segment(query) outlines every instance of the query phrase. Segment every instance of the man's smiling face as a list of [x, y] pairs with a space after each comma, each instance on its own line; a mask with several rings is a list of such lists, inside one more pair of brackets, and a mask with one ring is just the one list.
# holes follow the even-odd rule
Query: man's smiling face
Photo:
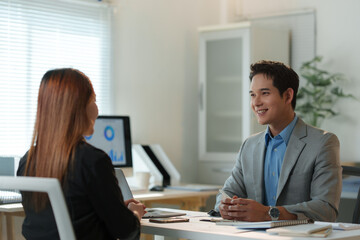
[[292, 111], [291, 105], [291, 101], [287, 96], [289, 90], [285, 91], [281, 97], [278, 89], [273, 86], [273, 80], [265, 75], [260, 73], [255, 75], [252, 79], [250, 87], [251, 106], [253, 111], [257, 118], [259, 124], [266, 125], [264, 124], [269, 124], [271, 129], [273, 128], [276, 129], [281, 128], [283, 124], [285, 119], [289, 116], [289, 111]]

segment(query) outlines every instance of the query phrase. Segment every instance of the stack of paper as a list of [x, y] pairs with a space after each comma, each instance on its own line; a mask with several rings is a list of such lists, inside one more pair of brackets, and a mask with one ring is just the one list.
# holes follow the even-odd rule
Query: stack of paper
[[320, 224], [303, 224], [305, 225], [300, 225], [281, 227], [269, 229], [265, 231], [272, 234], [276, 234], [284, 236], [292, 236], [313, 237], [327, 237], [332, 231], [332, 225], [330, 224], [326, 225]]
[[343, 223], [333, 223], [333, 225], [332, 223], [333, 229], [340, 230], [351, 230], [360, 229], [360, 224]]
[[360, 224], [348, 223], [340, 223], [336, 222], [338, 223], [322, 222], [316, 222], [314, 223], [321, 225], [319, 224], [326, 225], [331, 224], [334, 231], [335, 230], [353, 230], [360, 229]]

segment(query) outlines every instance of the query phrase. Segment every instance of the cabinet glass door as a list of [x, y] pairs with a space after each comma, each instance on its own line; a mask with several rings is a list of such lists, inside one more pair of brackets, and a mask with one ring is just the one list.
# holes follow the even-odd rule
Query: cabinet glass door
[[289, 37], [288, 31], [277, 30], [252, 27], [250, 22], [243, 22], [235, 24], [223, 26], [210, 26], [199, 29], [199, 143], [199, 159], [202, 161], [230, 162], [235, 160], [241, 144], [252, 134], [264, 130], [266, 126], [259, 125], [256, 118], [251, 110], [249, 93], [250, 85], [249, 75], [251, 62], [252, 63], [262, 59], [271, 59], [288, 63]]
[[242, 141], [242, 123], [243, 119], [242, 114], [242, 81], [243, 71], [242, 67], [243, 55], [243, 38], [238, 38], [219, 39], [206, 41], [206, 105], [206, 152], [225, 152], [233, 153], [238, 151]]

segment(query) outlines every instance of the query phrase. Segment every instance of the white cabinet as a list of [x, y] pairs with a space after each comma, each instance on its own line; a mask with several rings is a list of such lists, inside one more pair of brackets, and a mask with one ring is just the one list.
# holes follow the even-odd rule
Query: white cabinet
[[287, 64], [289, 60], [289, 35], [288, 31], [268, 29], [252, 26], [250, 22], [243, 22], [235, 24], [200, 28], [199, 33], [199, 120], [199, 159], [207, 161], [234, 161], [239, 148], [243, 141], [253, 133], [263, 130], [265, 127], [258, 124], [251, 110], [250, 104], [249, 89], [250, 84], [249, 75], [250, 64], [256, 61], [264, 59], [280, 61]]

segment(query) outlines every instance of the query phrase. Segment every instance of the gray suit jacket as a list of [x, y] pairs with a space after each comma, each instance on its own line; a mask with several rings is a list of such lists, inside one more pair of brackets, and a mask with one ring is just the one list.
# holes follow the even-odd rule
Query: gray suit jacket
[[[306, 124], [299, 118], [294, 128], [288, 143], [281, 170], [277, 192], [276, 206], [284, 206], [289, 212], [297, 215], [299, 219], [309, 218], [321, 221], [335, 221], [337, 217], [342, 185], [341, 177], [342, 173], [339, 157], [339, 143], [338, 138], [334, 134], [318, 129]], [[231, 197], [235, 195], [239, 197], [252, 199], [263, 204], [264, 200], [264, 180], [263, 173], [265, 149], [265, 132], [261, 132], [247, 139], [242, 145], [237, 158], [232, 174], [226, 181], [224, 185], [223, 190]], [[217, 197], [215, 208], [218, 209], [221, 199], [220, 193]]]

